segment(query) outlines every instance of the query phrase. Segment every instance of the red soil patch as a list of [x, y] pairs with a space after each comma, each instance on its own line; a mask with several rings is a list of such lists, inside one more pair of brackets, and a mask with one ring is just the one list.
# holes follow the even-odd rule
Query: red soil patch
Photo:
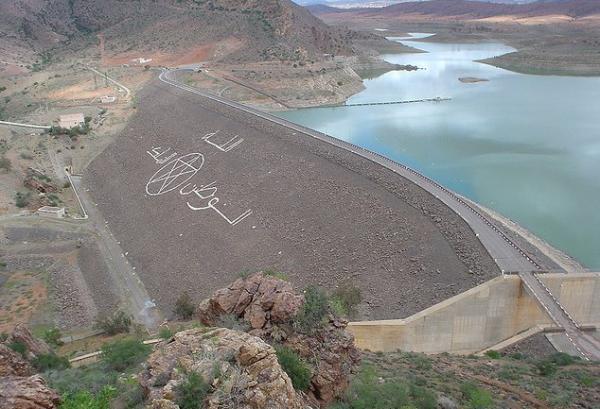
[[234, 38], [229, 38], [222, 41], [200, 45], [190, 49], [167, 53], [159, 51], [153, 52], [130, 52], [117, 54], [109, 56], [102, 50], [104, 42], [101, 39], [100, 43], [103, 65], [107, 66], [111, 66], [127, 64], [132, 65], [146, 65], [137, 63], [134, 60], [139, 58], [152, 59], [148, 64], [153, 66], [160, 65], [166, 65], [175, 66], [210, 61], [214, 59], [230, 53], [240, 48], [244, 42]]

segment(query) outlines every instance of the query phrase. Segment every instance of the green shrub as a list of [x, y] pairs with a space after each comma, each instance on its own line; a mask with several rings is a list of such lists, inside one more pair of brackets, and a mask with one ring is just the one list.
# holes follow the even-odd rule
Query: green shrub
[[178, 317], [184, 320], [188, 320], [192, 318], [194, 314], [195, 310], [195, 306], [191, 298], [187, 292], [183, 292], [179, 297], [176, 302], [174, 312]]
[[305, 299], [304, 303], [294, 320], [295, 326], [301, 331], [307, 333], [311, 333], [322, 326], [324, 318], [328, 311], [329, 301], [324, 291], [317, 287], [311, 286], [306, 289], [304, 293]]
[[226, 314], [219, 317], [215, 325], [218, 327], [226, 328], [238, 331], [246, 332], [250, 329], [250, 325], [246, 322], [239, 318], [234, 314]]
[[427, 389], [421, 386], [411, 385], [409, 389], [410, 396], [413, 403], [417, 408], [422, 409], [436, 409], [438, 406], [436, 397], [434, 393]]
[[117, 394], [111, 404], [111, 409], [123, 408], [132, 409], [146, 407], [143, 405], [145, 398], [145, 393], [136, 376], [118, 380], [120, 381], [117, 386]]
[[516, 360], [523, 360], [527, 357], [524, 354], [517, 352], [509, 355], [510, 358]]
[[123, 371], [140, 363], [147, 357], [151, 350], [151, 346], [143, 344], [141, 341], [134, 339], [125, 339], [106, 344], [102, 348], [101, 360], [105, 363], [112, 369], [118, 371]]
[[309, 368], [303, 360], [299, 357], [297, 353], [289, 348], [281, 346], [275, 347], [278, 360], [283, 370], [287, 373], [291, 380], [293, 385], [296, 390], [307, 390], [310, 385], [311, 373]]
[[581, 359], [579, 357], [575, 357], [566, 353], [561, 352], [557, 352], [549, 357], [550, 361], [558, 366], [566, 366], [571, 365], [575, 363]]
[[348, 316], [353, 316], [356, 312], [356, 308], [362, 300], [361, 290], [351, 282], [347, 281], [339, 285], [332, 294], [330, 303], [335, 312], [339, 315]]
[[331, 298], [329, 301], [329, 306], [333, 314], [340, 317], [348, 316], [348, 312], [342, 301], [336, 298]]
[[45, 330], [42, 338], [43, 338], [45, 342], [51, 345], [56, 347], [61, 346], [64, 344], [61, 339], [62, 335], [59, 329], [57, 328], [52, 328]]
[[104, 317], [97, 320], [96, 327], [100, 328], [105, 332], [110, 335], [115, 335], [121, 333], [125, 333], [129, 332], [131, 326], [133, 321], [132, 317], [124, 312], [120, 310], [118, 310], [111, 316]]
[[7, 346], [14, 351], [20, 354], [24, 357], [27, 355], [27, 347], [23, 342], [19, 341], [10, 342]]
[[16, 192], [15, 197], [15, 205], [20, 208], [25, 208], [28, 204], [29, 206], [31, 193], [29, 192]]
[[48, 354], [41, 354], [35, 357], [32, 362], [34, 368], [40, 372], [44, 372], [50, 370], [59, 370], [69, 368], [70, 364], [68, 359], [64, 357], [60, 357], [53, 353]]
[[341, 409], [373, 409], [410, 408], [415, 406], [410, 406], [410, 399], [408, 386], [402, 383], [392, 381], [380, 382], [375, 370], [372, 367], [366, 366], [361, 369], [359, 374], [352, 380], [351, 384], [341, 402], [340, 402], [332, 408]]
[[270, 276], [284, 281], [288, 281], [288, 278], [286, 274], [285, 273], [273, 270], [265, 270], [264, 273], [266, 276]]
[[173, 337], [174, 333], [168, 326], [164, 326], [159, 329], [159, 338], [165, 340], [169, 339]]
[[503, 366], [497, 374], [498, 378], [505, 380], [513, 380], [513, 381], [521, 379], [521, 374], [524, 373], [524, 369], [518, 366], [508, 364]]
[[5, 169], [3, 170], [10, 171], [12, 168], [12, 164], [9, 158], [8, 158], [3, 155], [1, 156], [0, 157], [0, 169]]
[[68, 394], [73, 395], [82, 390], [86, 390], [94, 394], [99, 394], [106, 385], [115, 385], [120, 374], [101, 362], [88, 365], [79, 367], [47, 372], [44, 374], [49, 386], [63, 394]]
[[63, 401], [59, 409], [110, 409], [110, 401], [116, 395], [116, 390], [112, 387], [106, 385], [98, 394], [94, 395], [88, 391], [84, 390], [79, 391], [73, 394], [69, 394], [63, 397]]
[[547, 360], [543, 360], [536, 363], [536, 370], [537, 368], [539, 374], [543, 376], [551, 376], [555, 374], [557, 370], [557, 366], [552, 361], [545, 359]]
[[493, 403], [493, 399], [490, 393], [486, 390], [477, 387], [472, 383], [468, 382], [461, 385], [461, 391], [464, 397], [467, 402], [467, 407], [471, 409], [486, 409], [492, 407]]
[[414, 365], [416, 369], [421, 370], [428, 370], [432, 368], [432, 366], [431, 359], [424, 354], [422, 353], [409, 353], [408, 358], [410, 362]]
[[182, 409], [200, 409], [204, 407], [204, 401], [210, 390], [210, 387], [199, 374], [192, 372], [186, 375], [186, 377], [183, 382], [178, 385], [175, 390], [176, 400], [176, 404]]
[[500, 359], [502, 356], [500, 352], [493, 350], [489, 350], [485, 352], [485, 355], [492, 359]]

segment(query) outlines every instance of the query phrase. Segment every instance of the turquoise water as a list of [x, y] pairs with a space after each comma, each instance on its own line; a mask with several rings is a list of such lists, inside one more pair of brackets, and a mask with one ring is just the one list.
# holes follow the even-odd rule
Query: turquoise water
[[[592, 269], [600, 269], [600, 78], [589, 78], [523, 75], [492, 67], [474, 61], [511, 52], [511, 48], [499, 43], [459, 44], [425, 43], [401, 40], [405, 44], [429, 51], [425, 54], [386, 55], [385, 60], [400, 64], [413, 64], [425, 69], [413, 72], [393, 71], [365, 82], [366, 90], [352, 97], [347, 103], [377, 102], [438, 97], [451, 97], [452, 101], [380, 106], [318, 108], [279, 113], [281, 117], [367, 148], [410, 166], [450, 188], [512, 219]], [[485, 78], [491, 81], [468, 84], [458, 81], [459, 76]]]

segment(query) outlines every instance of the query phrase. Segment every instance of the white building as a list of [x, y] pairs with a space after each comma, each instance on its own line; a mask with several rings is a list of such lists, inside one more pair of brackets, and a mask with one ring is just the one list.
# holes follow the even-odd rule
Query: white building
[[152, 59], [146, 59], [142, 57], [138, 57], [140, 58], [133, 59], [132, 61], [137, 63], [140, 64], [144, 64], [148, 63], [152, 61]]
[[116, 98], [117, 97], [113, 96], [105, 95], [107, 96], [102, 96], [100, 97], [101, 103], [105, 104], [110, 103], [111, 103], [115, 102]]
[[66, 215], [66, 211], [64, 207], [60, 207], [44, 206], [40, 208], [39, 208], [36, 213], [41, 216], [51, 217], [56, 218], [64, 218]]
[[69, 129], [79, 126], [84, 125], [85, 121], [84, 113], [77, 113], [75, 114], [61, 115], [59, 118], [59, 127]]

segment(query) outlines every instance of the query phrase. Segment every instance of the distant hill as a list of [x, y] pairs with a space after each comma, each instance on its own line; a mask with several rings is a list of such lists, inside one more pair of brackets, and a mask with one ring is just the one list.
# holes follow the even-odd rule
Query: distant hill
[[[411, 2], [417, 1], [415, 0], [293, 0], [298, 4], [303, 6], [324, 5], [335, 7], [342, 6], [346, 8], [349, 6], [353, 6], [357, 8], [364, 7], [370, 7], [375, 4], [380, 4], [391, 5], [396, 3]], [[475, 1], [493, 3], [516, 4], [524, 4], [537, 2], [563, 2], [569, 0], [473, 0]], [[417, 0], [418, 1], [432, 1], [430, 0]]]
[[[577, 18], [600, 14], [600, 0], [544, 0], [526, 4], [506, 4], [493, 2], [461, 0], [431, 0], [429, 1], [421, 1], [405, 2], [378, 9], [369, 8], [345, 10], [341, 11], [346, 14], [367, 17], [393, 18], [408, 15], [418, 15], [434, 17], [455, 17], [476, 19], [503, 16], [533, 16], [562, 15]], [[334, 9], [330, 7], [316, 6], [311, 6], [310, 10], [318, 16], [334, 13], [340, 13], [340, 9]]]
[[74, 49], [91, 40], [96, 41], [96, 34], [104, 34], [106, 53], [115, 54], [133, 52], [170, 52], [202, 46], [208, 47], [216, 58], [229, 61], [290, 60], [314, 59], [325, 54], [347, 55], [355, 53], [351, 39], [357, 35], [344, 29], [331, 28], [301, 7], [288, 0], [43, 0], [12, 0], [0, 2], [0, 51], [3, 57], [43, 51], [66, 43]]

